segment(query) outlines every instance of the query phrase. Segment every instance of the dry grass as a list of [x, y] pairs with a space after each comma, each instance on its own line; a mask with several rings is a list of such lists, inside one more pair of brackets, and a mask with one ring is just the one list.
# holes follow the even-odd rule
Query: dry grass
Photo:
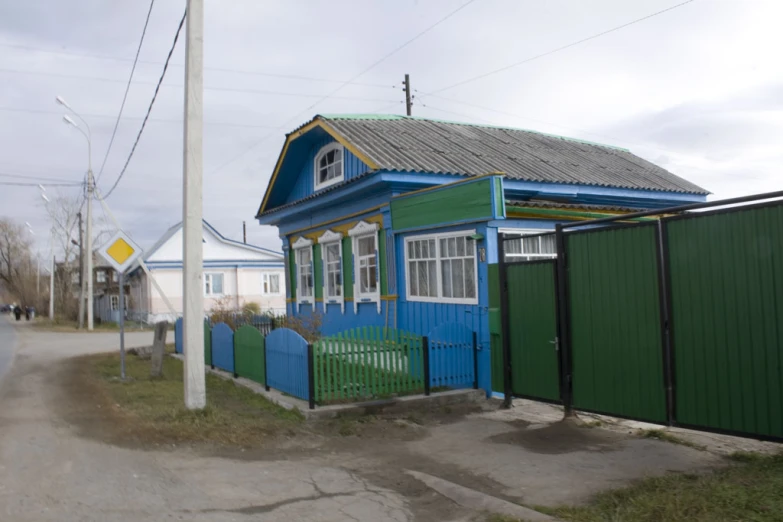
[[783, 454], [775, 456], [761, 456], [753, 454], [739, 454], [731, 459], [742, 463], [705, 474], [674, 474], [642, 480], [626, 488], [599, 494], [587, 505], [582, 507], [564, 507], [552, 509], [539, 508], [565, 521], [586, 522], [721, 522], [737, 521], [774, 522], [783, 521]]
[[263, 445], [264, 441], [280, 434], [294, 434], [304, 419], [300, 412], [286, 410], [234, 382], [211, 375], [206, 376], [208, 406], [202, 411], [187, 410], [184, 406], [183, 383], [182, 379], [183, 367], [182, 362], [169, 356], [164, 359], [163, 378], [154, 379], [149, 376], [150, 363], [131, 356], [127, 357], [126, 381], [119, 380], [119, 356], [115, 354], [103, 354], [84, 358], [85, 378], [92, 379], [92, 388], [111, 404], [115, 420], [123, 432], [123, 436], [144, 443], [209, 442], [224, 446], [253, 447]]
[[704, 446], [697, 444], [675, 435], [663, 429], [649, 429], [645, 430], [640, 430], [639, 436], [643, 438], [648, 438], [685, 446], [700, 450], [706, 450]]

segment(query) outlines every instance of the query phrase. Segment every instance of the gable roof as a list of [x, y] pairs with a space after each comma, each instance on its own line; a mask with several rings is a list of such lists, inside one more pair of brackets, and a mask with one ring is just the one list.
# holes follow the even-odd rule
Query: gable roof
[[[237, 246], [258, 252], [275, 255], [283, 259], [283, 252], [278, 252], [261, 247], [244, 243], [226, 238], [221, 234], [211, 225], [206, 220], [202, 220], [204, 227], [222, 242], [228, 244]], [[144, 255], [144, 260], [146, 261], [175, 235], [182, 227], [184, 223], [180, 222], [169, 228], [161, 237]]]
[[705, 195], [708, 191], [633, 154], [626, 149], [522, 129], [463, 123], [396, 115], [355, 114], [351, 115], [319, 115], [289, 133], [258, 214], [267, 212], [266, 204], [290, 143], [318, 126], [347, 147], [373, 170], [408, 172], [422, 172], [472, 176], [495, 172], [503, 173], [509, 179], [524, 181], [590, 185], [617, 188], [672, 192]]
[[626, 149], [526, 130], [393, 115], [319, 115], [329, 126], [374, 163], [376, 168], [394, 171], [417, 171], [469, 175], [479, 175], [495, 171], [503, 172], [507, 178], [526, 181], [592, 185], [620, 188], [700, 194], [708, 194], [706, 190], [660, 167], [633, 154]]

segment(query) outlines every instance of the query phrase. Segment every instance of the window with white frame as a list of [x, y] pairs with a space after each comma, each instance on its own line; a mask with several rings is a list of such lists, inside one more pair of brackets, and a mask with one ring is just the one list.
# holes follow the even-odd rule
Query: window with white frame
[[262, 295], [280, 295], [281, 291], [280, 286], [281, 275], [278, 273], [262, 273]]
[[312, 246], [313, 242], [301, 237], [293, 244], [295, 255], [297, 282], [296, 290], [298, 303], [313, 303], [314, 291], [313, 252]]
[[413, 236], [405, 240], [405, 263], [408, 299], [412, 301], [425, 301], [467, 304], [477, 304], [477, 262], [475, 252], [475, 241], [470, 238], [474, 231], [451, 233], [435, 235]]
[[222, 296], [224, 289], [224, 274], [220, 273], [204, 273], [205, 295], [208, 296]]
[[376, 302], [380, 312], [380, 291], [378, 271], [378, 224], [361, 221], [348, 232], [352, 238], [354, 265], [354, 303], [355, 309], [359, 302]]
[[504, 242], [504, 246], [505, 260], [510, 262], [517, 261], [527, 261], [556, 258], [557, 254], [555, 234], [539, 230], [516, 230], [512, 231], [501, 231], [508, 236], [519, 236], [518, 239], [509, 239]]
[[110, 300], [111, 310], [114, 311], [119, 310], [119, 296], [117, 295], [112, 295], [110, 296]]
[[112, 281], [114, 282], [118, 282], [118, 272], [114, 271], [112, 271]]
[[343, 164], [343, 157], [344, 153], [343, 146], [335, 142], [321, 148], [315, 158], [314, 172], [315, 178], [314, 184], [316, 190], [338, 183], [344, 179]]
[[325, 301], [343, 303], [342, 260], [342, 234], [328, 230], [319, 237], [323, 264], [324, 280], [323, 284], [324, 288], [324, 297]]
[[105, 283], [106, 281], [106, 272], [102, 270], [98, 270], [97, 272], [96, 270], [96, 282], [101, 283]]

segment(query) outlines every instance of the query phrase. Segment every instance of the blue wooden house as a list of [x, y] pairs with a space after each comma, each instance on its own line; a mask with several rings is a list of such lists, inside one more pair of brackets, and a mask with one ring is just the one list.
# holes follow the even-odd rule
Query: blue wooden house
[[524, 259], [551, 258], [555, 251], [554, 237], [539, 235], [560, 222], [588, 219], [706, 200], [707, 191], [621, 148], [523, 130], [391, 115], [320, 115], [288, 134], [257, 215], [258, 223], [278, 226], [286, 254], [287, 314], [294, 316], [322, 313], [322, 334], [329, 335], [360, 326], [387, 326], [425, 335], [443, 323], [464, 323], [478, 334], [478, 384], [490, 392], [491, 298], [497, 291], [498, 233], [517, 234], [520, 240], [507, 242], [506, 256]]

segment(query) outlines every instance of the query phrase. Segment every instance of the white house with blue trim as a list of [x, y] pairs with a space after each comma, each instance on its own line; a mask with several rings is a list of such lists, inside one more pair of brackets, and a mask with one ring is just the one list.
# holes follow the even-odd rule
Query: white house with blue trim
[[[283, 253], [228, 239], [221, 234], [205, 220], [203, 226], [204, 292], [205, 311], [209, 312], [219, 301], [232, 309], [240, 310], [247, 303], [258, 303], [262, 311], [280, 315], [285, 314], [285, 300], [286, 290]], [[177, 316], [182, 314], [183, 300], [183, 234], [181, 222], [166, 231], [160, 239], [145, 253], [144, 260], [150, 272], [174, 308]], [[151, 322], [176, 319], [171, 312], [145, 272], [139, 266], [130, 275], [130, 292], [129, 315]]]

